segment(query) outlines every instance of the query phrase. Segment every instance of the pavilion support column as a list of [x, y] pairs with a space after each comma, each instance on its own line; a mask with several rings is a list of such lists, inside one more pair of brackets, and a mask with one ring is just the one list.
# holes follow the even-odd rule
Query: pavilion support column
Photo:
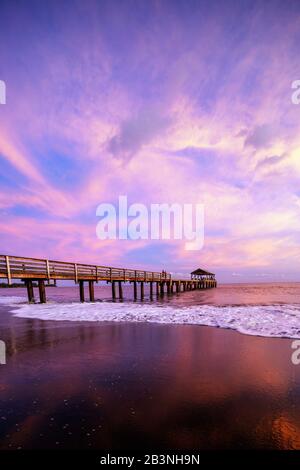
[[135, 281], [133, 282], [134, 292], [134, 300], [137, 300], [137, 282]]
[[44, 280], [40, 279], [38, 282], [39, 292], [40, 303], [46, 303], [46, 295], [45, 284]]
[[122, 301], [123, 297], [122, 282], [120, 281], [118, 281], [119, 291], [119, 297]]
[[142, 280], [140, 283], [141, 298], [142, 301], [144, 298], [144, 283]]
[[80, 299], [81, 302], [84, 302], [85, 301], [84, 290], [84, 282], [85, 281], [81, 280], [79, 282]]
[[94, 286], [94, 281], [91, 281], [90, 279], [89, 284], [89, 293], [90, 301], [93, 302], [95, 301]]
[[35, 302], [34, 295], [33, 284], [32, 280], [29, 279], [25, 281], [27, 290], [28, 300], [29, 303], [33, 303]]
[[116, 298], [116, 290], [115, 281], [112, 281], [112, 297], [114, 301]]

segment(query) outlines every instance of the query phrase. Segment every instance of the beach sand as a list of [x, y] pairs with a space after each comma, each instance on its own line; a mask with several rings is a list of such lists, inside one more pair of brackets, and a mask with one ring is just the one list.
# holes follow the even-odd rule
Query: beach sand
[[51, 321], [14, 317], [7, 306], [0, 306], [0, 336], [7, 344], [7, 365], [0, 365], [0, 449], [83, 449], [136, 450], [257, 448], [300, 449], [300, 367], [291, 363], [292, 339], [255, 337], [226, 329], [195, 325], [176, 325], [148, 323], [86, 322]]

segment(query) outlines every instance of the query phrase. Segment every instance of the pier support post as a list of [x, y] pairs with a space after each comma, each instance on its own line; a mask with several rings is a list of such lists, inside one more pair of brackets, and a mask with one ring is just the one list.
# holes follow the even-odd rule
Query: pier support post
[[176, 291], [177, 293], [180, 292], [180, 281], [176, 282]]
[[95, 301], [94, 288], [94, 281], [89, 281], [89, 293], [90, 301], [93, 302]]
[[25, 281], [27, 290], [28, 297], [28, 301], [29, 303], [33, 303], [35, 302], [34, 295], [33, 284], [32, 280], [29, 279]]
[[112, 281], [112, 297], [114, 301], [116, 298], [116, 292], [115, 285], [115, 281]]
[[84, 302], [85, 301], [84, 290], [84, 282], [85, 281], [81, 280], [79, 282], [80, 299], [81, 302]]
[[167, 284], [167, 294], [170, 295], [171, 291], [171, 286], [169, 281]]
[[144, 283], [142, 280], [140, 283], [141, 294], [141, 298], [143, 301], [144, 297]]
[[161, 282], [160, 285], [160, 295], [163, 296], [164, 294], [164, 282]]
[[123, 297], [122, 282], [120, 281], [118, 281], [119, 289], [119, 297], [122, 301]]
[[156, 295], [159, 296], [159, 282], [156, 282]]
[[150, 297], [152, 300], [153, 296], [153, 282], [150, 282]]
[[38, 282], [39, 291], [40, 303], [46, 303], [46, 296], [45, 285], [44, 280], [40, 279]]
[[137, 282], [135, 281], [133, 282], [134, 292], [134, 300], [137, 300]]

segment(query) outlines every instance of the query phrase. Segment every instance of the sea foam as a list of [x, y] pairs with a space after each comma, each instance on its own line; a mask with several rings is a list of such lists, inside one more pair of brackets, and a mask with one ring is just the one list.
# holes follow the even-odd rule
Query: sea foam
[[18, 297], [5, 297], [0, 299], [0, 303], [13, 307], [14, 316], [36, 319], [58, 321], [120, 322], [146, 322], [166, 324], [179, 324], [202, 325], [232, 329], [244, 334], [271, 337], [277, 337], [300, 338], [300, 305], [289, 304], [281, 305], [265, 305], [223, 306], [201, 305], [180, 307], [163, 304], [136, 303], [130, 302], [116, 303], [112, 302], [76, 303], [66, 303], [28, 304]]

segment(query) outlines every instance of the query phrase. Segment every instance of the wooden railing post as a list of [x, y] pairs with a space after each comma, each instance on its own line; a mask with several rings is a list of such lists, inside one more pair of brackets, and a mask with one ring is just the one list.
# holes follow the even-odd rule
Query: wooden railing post
[[6, 262], [6, 266], [7, 274], [8, 284], [11, 285], [11, 274], [10, 267], [9, 256], [5, 256]]
[[49, 283], [50, 281], [50, 271], [49, 262], [50, 261], [46, 260], [46, 265], [47, 277]]
[[77, 285], [78, 281], [78, 268], [76, 263], [74, 263], [75, 278], [75, 282]]

